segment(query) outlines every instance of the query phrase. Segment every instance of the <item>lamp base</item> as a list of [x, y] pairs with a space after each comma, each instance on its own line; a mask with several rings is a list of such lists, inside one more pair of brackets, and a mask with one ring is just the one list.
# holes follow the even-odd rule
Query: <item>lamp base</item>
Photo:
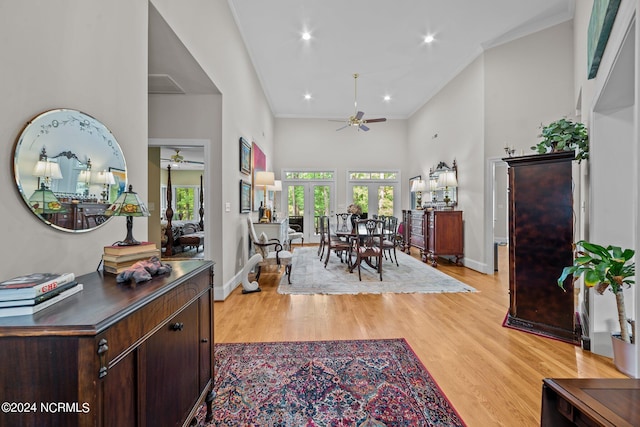
[[133, 218], [132, 216], [127, 216], [126, 218], [127, 230], [127, 234], [124, 240], [117, 243], [118, 246], [129, 246], [140, 245], [139, 241], [135, 240], [132, 234]]

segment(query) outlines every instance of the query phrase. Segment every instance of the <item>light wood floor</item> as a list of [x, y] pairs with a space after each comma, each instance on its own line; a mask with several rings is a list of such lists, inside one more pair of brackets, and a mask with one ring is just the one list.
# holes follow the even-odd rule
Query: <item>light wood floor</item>
[[[214, 308], [214, 342], [251, 342], [352, 339], [405, 338], [469, 427], [506, 426], [540, 426], [542, 378], [626, 377], [615, 369], [611, 359], [582, 351], [580, 347], [506, 328], [501, 326], [508, 309], [507, 247], [500, 247], [499, 272], [494, 275], [486, 275], [442, 261], [438, 269], [476, 288], [478, 293], [436, 294], [285, 295], [276, 293], [280, 275], [276, 273], [263, 274], [259, 280], [263, 292], [243, 295], [239, 286], [224, 302], [216, 302]], [[295, 269], [291, 277], [295, 282]]]

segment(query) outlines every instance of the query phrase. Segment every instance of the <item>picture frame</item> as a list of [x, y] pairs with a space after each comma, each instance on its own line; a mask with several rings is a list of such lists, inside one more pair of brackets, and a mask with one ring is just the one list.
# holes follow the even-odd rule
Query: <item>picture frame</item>
[[113, 175], [115, 182], [115, 184], [109, 186], [109, 201], [112, 203], [124, 192], [127, 190], [127, 186], [126, 171], [124, 170], [112, 167], [107, 168]]
[[240, 180], [240, 213], [251, 213], [251, 199], [252, 187], [251, 183], [247, 182], [243, 180]]
[[588, 79], [592, 79], [596, 77], [600, 63], [606, 47], [621, 1], [622, 0], [594, 0], [587, 33], [587, 55]]
[[[257, 172], [266, 171], [266, 155], [256, 143], [252, 141], [252, 182], [255, 183]], [[254, 185], [252, 197], [252, 203], [253, 211], [258, 211], [261, 203], [267, 203], [264, 199], [264, 188], [258, 188]]]
[[239, 154], [240, 172], [246, 175], [250, 175], [252, 171], [252, 147], [250, 143], [242, 137], [240, 137], [239, 142]]

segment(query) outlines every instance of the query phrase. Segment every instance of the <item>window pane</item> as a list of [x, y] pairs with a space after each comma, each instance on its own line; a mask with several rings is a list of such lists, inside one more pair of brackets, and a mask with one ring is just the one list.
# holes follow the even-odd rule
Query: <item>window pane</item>
[[318, 185], [313, 188], [314, 196], [314, 233], [318, 235], [318, 230], [319, 228], [318, 223], [319, 217], [324, 216], [328, 216], [330, 212], [330, 187], [327, 185]]
[[357, 185], [353, 187], [353, 203], [357, 204], [362, 208], [363, 214], [368, 212], [368, 186], [363, 186]]
[[175, 190], [176, 198], [175, 202], [176, 208], [176, 212], [173, 214], [180, 220], [194, 220], [195, 193], [194, 188], [176, 187]]
[[393, 206], [394, 202], [393, 197], [393, 186], [378, 186], [378, 215], [391, 216], [393, 215]]

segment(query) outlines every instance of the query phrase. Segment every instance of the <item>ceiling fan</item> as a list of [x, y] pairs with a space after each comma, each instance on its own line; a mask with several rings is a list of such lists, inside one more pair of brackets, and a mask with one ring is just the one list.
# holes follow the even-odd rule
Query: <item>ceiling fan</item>
[[163, 158], [161, 159], [162, 161], [171, 162], [175, 164], [185, 164], [204, 165], [204, 162], [202, 161], [185, 160], [184, 156], [180, 154], [180, 149], [173, 149], [175, 150], [175, 154], [171, 155], [169, 159]]
[[[357, 73], [353, 74], [354, 80], [354, 115], [350, 116], [346, 121], [346, 125], [343, 126], [335, 130], [337, 131], [341, 130], [347, 127], [354, 126], [359, 130], [367, 131], [371, 129], [365, 124], [379, 122], [384, 122], [388, 119], [384, 118], [368, 119], [363, 119], [364, 112], [357, 110], [357, 79], [360, 75]], [[331, 120], [334, 121], [338, 121], [343, 122], [343, 120]]]

